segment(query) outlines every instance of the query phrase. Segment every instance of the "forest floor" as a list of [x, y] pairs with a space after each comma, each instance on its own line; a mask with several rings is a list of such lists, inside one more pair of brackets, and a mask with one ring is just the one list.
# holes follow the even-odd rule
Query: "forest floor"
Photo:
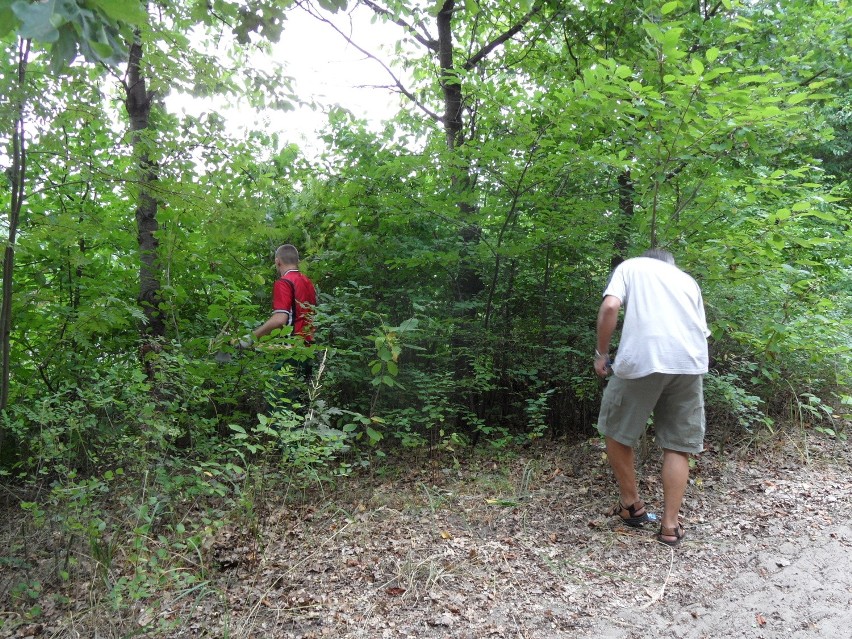
[[[496, 456], [449, 454], [385, 465], [385, 472], [341, 480], [334, 489], [286, 500], [271, 488], [255, 501], [253, 523], [227, 524], [204, 544], [205, 580], [192, 588], [162, 590], [156, 597], [107, 605], [93, 582], [58, 605], [41, 606], [39, 619], [28, 621], [14, 611], [0, 578], [0, 637], [35, 637], [434, 638], [563, 638], [633, 639], [656, 636], [681, 639], [762, 638], [816, 639], [848, 637], [852, 623], [852, 453], [846, 443], [799, 430], [744, 444], [711, 447], [696, 459], [682, 514], [687, 536], [675, 550], [655, 541], [655, 528], [631, 529], [604, 515], [617, 496], [599, 439], [572, 446], [548, 442]], [[659, 452], [649, 445], [639, 456], [642, 493], [651, 510], [661, 506]], [[32, 568], [52, 551], [31, 545], [26, 560]]]

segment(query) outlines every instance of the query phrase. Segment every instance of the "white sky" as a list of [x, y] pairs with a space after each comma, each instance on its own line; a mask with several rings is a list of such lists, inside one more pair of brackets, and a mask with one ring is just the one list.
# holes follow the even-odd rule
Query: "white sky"
[[[274, 45], [274, 60], [284, 66], [284, 73], [294, 78], [293, 93], [303, 100], [313, 100], [325, 106], [338, 104], [349, 110], [357, 117], [367, 119], [377, 128], [380, 121], [394, 115], [400, 107], [399, 95], [381, 87], [392, 84], [391, 78], [378, 62], [367, 58], [330, 27], [300, 10], [289, 12], [280, 42]], [[195, 99], [184, 95], [174, 94], [166, 97], [166, 106], [171, 111], [200, 115], [214, 105], [221, 116], [225, 118], [232, 133], [238, 136], [243, 134], [247, 126], [280, 132], [282, 143], [294, 142], [311, 155], [317, 151], [315, 132], [323, 128], [326, 122], [326, 115], [321, 111], [314, 111], [307, 107], [299, 107], [294, 111], [259, 114], [246, 107], [230, 105], [228, 100]], [[398, 26], [370, 22], [371, 12], [359, 6], [352, 14], [325, 15], [334, 21], [343, 32], [352, 32], [355, 43], [375, 55], [382, 54], [382, 42], [386, 50], [400, 34]]]

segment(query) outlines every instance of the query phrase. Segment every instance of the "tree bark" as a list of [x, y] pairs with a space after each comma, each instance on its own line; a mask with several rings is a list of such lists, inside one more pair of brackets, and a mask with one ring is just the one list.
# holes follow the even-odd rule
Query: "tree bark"
[[[10, 383], [12, 308], [15, 246], [23, 203], [27, 164], [25, 118], [25, 88], [27, 67], [31, 45], [29, 40], [21, 40], [18, 47], [17, 89], [14, 93], [16, 102], [16, 120], [12, 140], [12, 164], [10, 168], [11, 194], [11, 205], [9, 213], [9, 226], [7, 243], [4, 251], [2, 295], [0, 306], [0, 367], [0, 410], [5, 410], [8, 404]], [[0, 455], [2, 453], [6, 433], [0, 425]]]
[[130, 51], [125, 89], [126, 95], [125, 106], [130, 120], [131, 138], [138, 169], [138, 199], [135, 214], [137, 227], [140, 262], [138, 302], [145, 316], [146, 320], [140, 331], [142, 340], [141, 353], [146, 372], [150, 380], [154, 372], [150, 355], [161, 350], [161, 339], [165, 334], [165, 323], [160, 309], [161, 291], [157, 232], [158, 228], [157, 214], [158, 202], [154, 194], [154, 187], [158, 179], [158, 165], [151, 159], [150, 142], [150, 112], [154, 94], [146, 89], [146, 79], [142, 68], [143, 44], [138, 30]]
[[634, 215], [634, 187], [629, 169], [617, 175], [620, 214], [617, 232], [614, 242], [614, 252], [610, 265], [612, 270], [626, 259], [629, 246], [629, 231]]

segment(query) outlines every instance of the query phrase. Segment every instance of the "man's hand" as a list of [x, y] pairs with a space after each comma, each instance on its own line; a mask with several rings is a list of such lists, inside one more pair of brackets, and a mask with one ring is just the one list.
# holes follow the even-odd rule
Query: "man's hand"
[[594, 369], [598, 376], [605, 377], [612, 373], [611, 360], [608, 353], [600, 353], [596, 351], [594, 362]]

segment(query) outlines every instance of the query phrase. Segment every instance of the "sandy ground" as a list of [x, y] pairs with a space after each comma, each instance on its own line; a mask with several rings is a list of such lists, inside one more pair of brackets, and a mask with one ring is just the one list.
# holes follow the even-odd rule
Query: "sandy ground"
[[[688, 639], [738, 638], [843, 639], [852, 636], [852, 526], [848, 523], [761, 541], [752, 552], [741, 553], [740, 569], [731, 571], [730, 580], [709, 592], [666, 592], [661, 600], [649, 607], [639, 606], [615, 611], [611, 618], [599, 620], [582, 636], [621, 639], [655, 636]], [[672, 572], [681, 574], [690, 581], [690, 554], [688, 550], [672, 559]]]

